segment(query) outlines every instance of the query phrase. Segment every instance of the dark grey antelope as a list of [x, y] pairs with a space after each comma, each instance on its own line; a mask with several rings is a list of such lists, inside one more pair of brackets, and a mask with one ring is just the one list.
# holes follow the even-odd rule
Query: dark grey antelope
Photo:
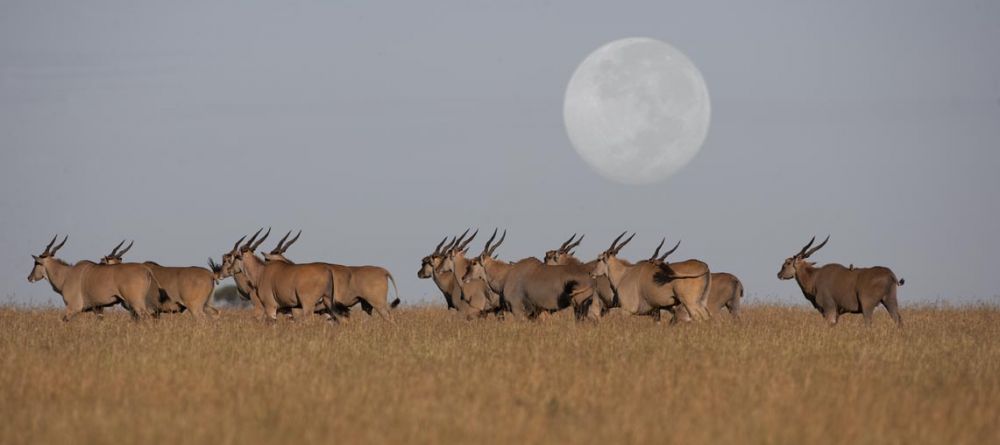
[[905, 283], [888, 268], [879, 266], [867, 268], [855, 267], [848, 268], [840, 264], [832, 263], [818, 267], [807, 259], [830, 241], [828, 236], [823, 242], [812, 248], [815, 237], [796, 254], [786, 259], [777, 275], [780, 280], [795, 279], [804, 295], [831, 325], [835, 325], [840, 315], [846, 313], [862, 313], [866, 324], [870, 324], [874, 309], [880, 304], [884, 306], [897, 325], [902, 325], [897, 299], [897, 288]]

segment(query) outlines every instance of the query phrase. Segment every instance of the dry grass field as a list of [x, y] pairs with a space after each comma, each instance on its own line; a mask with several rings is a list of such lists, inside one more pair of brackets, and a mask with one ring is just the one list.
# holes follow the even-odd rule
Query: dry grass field
[[684, 326], [655, 325], [647, 318], [612, 317], [597, 325], [558, 317], [541, 322], [466, 321], [437, 307], [398, 310], [396, 324], [360, 317], [337, 327], [320, 322], [263, 324], [251, 320], [248, 311], [226, 311], [220, 320], [202, 325], [182, 315], [136, 325], [119, 311], [99, 321], [89, 314], [64, 325], [57, 310], [0, 309], [0, 443], [221, 443], [225, 444], [362, 442], [699, 443], [999, 443], [1000, 435], [1000, 310], [993, 308], [904, 308], [905, 328], [894, 328], [884, 311], [877, 313], [875, 326], [864, 328], [859, 316], [847, 316], [837, 328], [828, 328], [816, 312], [802, 308], [749, 306], [741, 322], [722, 321]]

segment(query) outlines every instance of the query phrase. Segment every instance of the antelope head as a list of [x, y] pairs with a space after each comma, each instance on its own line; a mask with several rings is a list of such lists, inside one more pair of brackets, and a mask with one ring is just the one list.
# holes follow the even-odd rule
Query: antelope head
[[465, 281], [468, 282], [477, 279], [487, 280], [487, 276], [486, 269], [487, 265], [497, 262], [495, 251], [504, 241], [506, 236], [506, 229], [502, 234], [500, 239], [493, 244], [499, 229], [496, 229], [485, 245], [483, 251], [475, 257], [471, 258], [469, 263]]
[[234, 275], [233, 269], [236, 257], [238, 254], [241, 243], [246, 239], [245, 235], [236, 242], [231, 250], [222, 255], [222, 263], [217, 267], [219, 268], [218, 275], [220, 280], [228, 277]]
[[444, 260], [445, 253], [454, 245], [458, 238], [453, 236], [452, 240], [445, 244], [445, 241], [449, 238], [445, 237], [436, 247], [434, 251], [421, 259], [421, 268], [419, 269], [417, 274], [418, 278], [424, 279], [432, 277], [434, 270], [439, 267]]
[[209, 257], [207, 261], [208, 265], [213, 277], [213, 280], [217, 283], [229, 276], [224, 274], [222, 265], [215, 262], [213, 258]]
[[573, 234], [573, 236], [562, 244], [558, 249], [547, 251], [544, 258], [545, 265], [560, 265], [569, 263], [569, 259], [573, 257], [575, 253], [573, 249], [577, 247], [585, 236], [582, 235], [574, 241], [576, 234]]
[[806, 261], [810, 256], [824, 246], [829, 241], [829, 234], [824, 241], [815, 247], [811, 247], [816, 238], [814, 236], [809, 243], [804, 246], [798, 253], [786, 259], [777, 275], [779, 279], [784, 280], [795, 278], [799, 267], [812, 266], [814, 263]]
[[284, 255], [284, 254], [288, 247], [298, 240], [301, 233], [300, 229], [296, 236], [286, 242], [292, 231], [287, 232], [285, 236], [281, 239], [275, 248], [270, 252], [263, 254], [263, 256], [266, 262], [275, 261], [290, 263], [290, 262]]
[[610, 268], [609, 263], [617, 260], [617, 255], [620, 250], [634, 238], [635, 234], [634, 233], [622, 243], [618, 244], [621, 239], [627, 232], [626, 230], [616, 238], [612, 243], [610, 247], [599, 255], [596, 263], [591, 275], [592, 278], [596, 278], [610, 275]]
[[254, 257], [255, 251], [269, 235], [270, 231], [270, 227], [260, 239], [256, 238], [264, 228], [260, 228], [243, 246], [239, 247], [238, 251], [233, 257], [231, 267], [230, 269], [232, 274], [244, 272], [245, 268], [245, 263], [250, 257]]
[[39, 281], [47, 277], [46, 270], [51, 263], [58, 260], [55, 257], [56, 252], [63, 246], [68, 238], [68, 234], [58, 245], [53, 246], [57, 240], [58, 234], [48, 244], [42, 253], [38, 255], [32, 255], [33, 261], [33, 267], [27, 279], [32, 283]]
[[496, 229], [485, 245], [483, 251], [473, 260], [479, 260], [479, 262], [485, 264], [491, 261], [495, 261], [496, 259], [495, 250], [504, 242], [506, 235], [506, 229], [503, 233], [500, 239], [494, 245], [493, 242], [497, 236], [498, 229]]
[[477, 256], [470, 260], [464, 279], [464, 282], [468, 283], [475, 280], [479, 280], [488, 281], [486, 270], [481, 257]]
[[[468, 246], [478, 234], [478, 230], [467, 239], [463, 241], [464, 234], [444, 255], [443, 259], [437, 269], [439, 273], [445, 273], [452, 272], [457, 276], [455, 264], [457, 258], [462, 257], [467, 253]], [[463, 273], [463, 277], [465, 271], [458, 271]]]
[[[497, 247], [499, 247], [507, 237], [507, 231], [503, 230], [503, 235], [500, 235], [500, 240], [493, 244], [493, 242], [496, 238], [498, 229], [494, 229], [493, 234], [483, 247], [483, 251], [469, 261], [469, 273], [466, 274], [466, 278], [472, 275], [474, 264], [478, 265], [479, 270], [477, 278], [485, 280], [487, 276], [486, 272], [486, 268], [491, 264], [498, 262], [496, 255]], [[466, 280], [467, 282], [472, 280]]]
[[665, 236], [661, 241], [661, 242], [656, 248], [653, 254], [647, 261], [651, 263], [658, 264], [664, 263], [665, 258], [677, 250], [680, 244], [680, 240], [676, 243], [674, 247], [669, 250], [661, 255], [660, 256], [660, 251], [663, 246], [665, 242]]
[[133, 241], [126, 247], [123, 250], [119, 251], [125, 241], [124, 240], [116, 246], [111, 252], [111, 253], [101, 258], [100, 264], [111, 265], [120, 264], [123, 262], [122, 257], [128, 250], [130, 250], [134, 243]]

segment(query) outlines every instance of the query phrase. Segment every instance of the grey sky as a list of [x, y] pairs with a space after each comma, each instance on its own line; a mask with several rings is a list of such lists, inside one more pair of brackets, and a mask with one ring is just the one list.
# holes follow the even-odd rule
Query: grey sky
[[[1000, 203], [1000, 3], [994, 1], [708, 2], [402, 2], [184, 2], [55, 2], [2, 0], [0, 14], [0, 292], [20, 302], [62, 303], [46, 284], [27, 284], [30, 260], [56, 232], [71, 234], [61, 256], [69, 261], [98, 258], [124, 237], [137, 240], [130, 259], [199, 266], [260, 225], [305, 231], [288, 255], [296, 259], [384, 265], [394, 272], [406, 301], [441, 300], [433, 283], [415, 278], [419, 260], [442, 237], [470, 226], [508, 228], [508, 240], [498, 253], [508, 259], [540, 254], [575, 232], [587, 233], [580, 254], [590, 257], [625, 228], [640, 233], [623, 255], [645, 258], [662, 236], [684, 240], [676, 258], [701, 257], [716, 270], [737, 273], [753, 297], [802, 301], [796, 285], [775, 279], [780, 263], [814, 235], [833, 234], [829, 245], [814, 256], [817, 261], [889, 266], [906, 279], [901, 301], [997, 301]], [[639, 187], [614, 184], [591, 171], [571, 148], [562, 125], [563, 90], [577, 64], [600, 44], [627, 36], [648, 36], [669, 42], [688, 54], [705, 76], [712, 99], [713, 120], [704, 149], [686, 168], [665, 183]]]

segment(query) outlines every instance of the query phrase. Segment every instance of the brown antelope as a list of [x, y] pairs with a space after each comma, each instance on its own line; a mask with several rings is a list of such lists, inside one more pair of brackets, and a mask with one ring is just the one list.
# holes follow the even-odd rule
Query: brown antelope
[[[441, 274], [451, 273], [455, 276], [452, 297], [458, 295], [460, 299], [468, 305], [469, 309], [466, 315], [470, 318], [477, 316], [484, 316], [492, 312], [496, 313], [500, 306], [500, 300], [499, 295], [492, 291], [484, 279], [480, 278], [473, 279], [469, 273], [469, 262], [465, 256], [467, 249], [455, 247], [448, 250], [443, 261], [436, 273]], [[490, 240], [492, 241], [496, 235], [496, 229]]]
[[[743, 284], [734, 274], [723, 272], [712, 272], [712, 284], [709, 291], [707, 305], [709, 315], [713, 317], [721, 313], [723, 308], [727, 309], [733, 318], [739, 318], [740, 300], [743, 296]], [[671, 249], [659, 256], [660, 250], [668, 239], [664, 238], [660, 242], [653, 254], [647, 261], [656, 264], [660, 264], [681, 245], [680, 241]], [[691, 321], [691, 316], [683, 305], [674, 306], [672, 323], [679, 321]]]
[[[209, 257], [209, 265], [218, 281], [229, 277], [233, 277], [238, 295], [243, 299], [251, 302], [253, 313], [255, 319], [266, 319], [266, 314], [263, 306], [259, 298], [254, 290], [246, 273], [240, 271], [234, 272], [234, 266], [235, 258], [238, 256], [241, 244], [246, 238], [246, 234], [236, 242], [231, 250], [223, 255], [221, 264], [217, 264]], [[248, 244], [252, 244], [253, 242], [263, 229], [259, 229], [251, 238]], [[283, 307], [279, 312], [290, 315], [292, 315], [292, 310]], [[317, 310], [326, 313], [326, 305], [318, 305]]]
[[216, 285], [229, 276], [224, 273], [222, 264], [216, 263], [212, 257], [208, 257], [207, 264], [212, 274], [213, 279]]
[[[234, 265], [236, 257], [239, 255], [239, 250], [241, 243], [246, 239], [245, 235], [236, 242], [231, 250], [223, 255], [221, 264], [216, 265], [210, 259], [210, 264], [219, 280], [229, 277], [233, 277], [238, 294], [244, 299], [250, 301], [252, 305], [255, 318], [262, 319], [266, 316], [262, 303], [254, 291], [249, 279], [246, 274], [242, 272], [234, 272]], [[251, 239], [256, 239], [260, 232], [260, 229]]]
[[[711, 275], [711, 285], [709, 294], [706, 305], [708, 312], [712, 317], [716, 317], [724, 309], [728, 310], [732, 318], [738, 319], [740, 311], [740, 301], [744, 293], [744, 289], [740, 280], [733, 274], [722, 272], [717, 273], [713, 272]], [[691, 317], [684, 306], [680, 305], [675, 308], [673, 322], [680, 321], [691, 321]]]
[[561, 265], [547, 265], [536, 258], [527, 258], [512, 264], [492, 258], [492, 252], [503, 242], [503, 237], [494, 247], [488, 242], [485, 251], [477, 257], [472, 272], [471, 279], [483, 279], [493, 291], [500, 294], [507, 309], [516, 317], [533, 319], [542, 314], [549, 314], [571, 307], [575, 309], [577, 318], [581, 316], [581, 309], [593, 292], [593, 281], [589, 273], [578, 267]]
[[[260, 300], [267, 316], [270, 320], [276, 320], [278, 309], [300, 309], [303, 317], [311, 316], [317, 306], [325, 303], [328, 309], [333, 307], [334, 280], [329, 268], [319, 264], [293, 264], [281, 261], [266, 262], [255, 255], [254, 251], [269, 236], [269, 231], [255, 243], [253, 238], [239, 249], [239, 253], [233, 262], [233, 274], [244, 272], [250, 280], [253, 291]], [[297, 318], [298, 313], [293, 311], [293, 318]]]
[[435, 271], [443, 261], [444, 257], [443, 247], [447, 250], [453, 245], [457, 237], [453, 237], [452, 240], [445, 244], [448, 239], [447, 235], [435, 248], [433, 252], [421, 259], [421, 266], [417, 273], [418, 278], [422, 279], [433, 278], [435, 282], [445, 299], [448, 310], [456, 309], [452, 299], [451, 293], [453, 286], [448, 286], [441, 282], [435, 275]]
[[[151, 261], [141, 263], [152, 271], [160, 287], [160, 293], [157, 310], [165, 312], [180, 312], [187, 309], [195, 319], [202, 319], [206, 314], [206, 308], [214, 315], [218, 315], [219, 311], [211, 306], [210, 302], [216, 280], [214, 272], [201, 267], [166, 267]], [[123, 240], [110, 254], [105, 256], [100, 260], [100, 264], [123, 264], [122, 256], [132, 248], [133, 242], [119, 252], [118, 250], [124, 244]]]
[[[179, 302], [170, 298], [161, 287], [158, 296], [156, 300], [149, 303], [150, 305], [148, 308], [152, 314], [157, 316], [163, 313], [179, 313], [185, 311], [186, 307]], [[133, 244], [131, 243], [119, 252], [118, 249], [121, 248], [125, 241], [124, 240], [116, 246], [111, 253], [111, 255], [103, 257], [99, 260], [99, 264], [121, 264], [120, 257], [116, 260], [114, 256], [120, 256], [130, 250]], [[103, 315], [103, 309], [94, 310], [99, 317]]]
[[[517, 282], [535, 266], [544, 264], [535, 257], [525, 258], [513, 263], [500, 260], [495, 255], [497, 248], [504, 242], [506, 235], [506, 230], [496, 244], [492, 244], [495, 236], [489, 239], [480, 255], [471, 259], [468, 265], [467, 278], [471, 280], [482, 280], [487, 284], [491, 291], [499, 296], [500, 300], [498, 309], [515, 313], [505, 296], [505, 292], [508, 288], [508, 283], [512, 284], [509, 289], [513, 292], [513, 283]], [[523, 315], [527, 312], [523, 308], [518, 309], [518, 314]]]
[[[444, 245], [446, 238], [438, 245], [432, 253], [421, 260], [421, 267], [418, 271], [417, 276], [422, 279], [431, 278], [444, 296], [448, 309], [453, 309], [468, 316], [472, 310], [466, 302], [460, 298], [460, 285], [457, 281], [454, 273], [441, 271], [441, 267], [448, 253], [454, 248], [464, 249], [478, 234], [478, 229], [468, 240], [464, 239], [470, 229], [467, 229], [460, 237], [453, 237], [451, 241]], [[461, 268], [467, 265], [459, 263], [456, 267]]]
[[[738, 278], [733, 274], [721, 272], [712, 272], [710, 290], [707, 300], [707, 308], [711, 316], [714, 317], [721, 312], [723, 308], [727, 309], [733, 318], [738, 318], [741, 298], [744, 292], [742, 284]], [[646, 261], [659, 264], [664, 263], [665, 258], [674, 252], [680, 246], [680, 240], [672, 249], [659, 256], [660, 250], [665, 242], [665, 237], [658, 246], [651, 257]], [[682, 304], [674, 307], [671, 323], [679, 321], [692, 321], [691, 317]]]
[[710, 271], [708, 265], [698, 260], [689, 260], [677, 263], [657, 263], [649, 261], [640, 262], [630, 266], [617, 257], [618, 251], [634, 238], [634, 234], [619, 245], [617, 243], [625, 235], [624, 231], [606, 251], [600, 254], [592, 277], [608, 276], [618, 296], [620, 306], [625, 312], [635, 315], [651, 315], [658, 321], [661, 309], [669, 309], [678, 304], [682, 304], [696, 321], [709, 319], [710, 315], [706, 308], [706, 300], [710, 290]]
[[834, 263], [816, 267], [814, 262], [805, 261], [828, 242], [829, 236], [821, 243], [811, 248], [815, 237], [796, 254], [785, 260], [778, 274], [778, 278], [782, 280], [795, 279], [806, 298], [825, 318], [832, 325], [836, 324], [840, 315], [844, 313], [862, 313], [866, 324], [870, 324], [874, 309], [880, 304], [884, 306], [898, 326], [903, 324], [898, 310], [897, 288], [906, 282], [902, 279], [897, 280], [896, 275], [888, 268], [879, 266], [868, 268], [854, 267], [850, 268]]
[[[544, 260], [545, 264], [550, 265], [564, 265], [570, 267], [580, 268], [581, 271], [588, 273], [592, 272], [596, 264], [596, 260], [584, 263], [577, 259], [574, 255], [573, 249], [579, 245], [583, 238], [583, 236], [574, 241], [575, 233], [570, 239], [565, 242], [557, 249], [547, 251]], [[610, 309], [618, 306], [614, 291], [607, 277], [602, 276], [594, 279], [594, 288], [598, 299], [590, 302], [590, 309], [589, 313], [591, 318], [598, 318], [605, 312]]]
[[90, 261], [84, 260], [71, 265], [55, 257], [56, 252], [66, 243], [68, 235], [62, 242], [54, 246], [56, 238], [52, 239], [43, 252], [38, 256], [32, 255], [34, 263], [27, 280], [33, 283], [46, 278], [55, 292], [60, 293], [67, 308], [63, 320], [68, 321], [81, 312], [92, 311], [98, 312], [102, 309], [120, 303], [128, 309], [134, 320], [139, 320], [150, 314], [149, 308], [159, 295], [159, 286], [151, 270], [147, 267], [137, 264], [101, 265]]
[[[348, 266], [326, 263], [311, 263], [321, 265], [329, 269], [333, 275], [334, 282], [333, 311], [338, 316], [348, 316], [350, 308], [359, 304], [366, 313], [371, 315], [373, 310], [385, 319], [391, 320], [390, 309], [399, 305], [400, 301], [397, 287], [391, 273], [382, 267], [374, 266]], [[291, 232], [290, 230], [272, 251], [263, 255], [266, 262], [279, 261], [294, 265], [284, 254], [288, 247], [299, 239], [301, 231], [292, 239], [286, 242]], [[390, 304], [388, 301], [388, 286], [391, 282], [396, 297]]]

